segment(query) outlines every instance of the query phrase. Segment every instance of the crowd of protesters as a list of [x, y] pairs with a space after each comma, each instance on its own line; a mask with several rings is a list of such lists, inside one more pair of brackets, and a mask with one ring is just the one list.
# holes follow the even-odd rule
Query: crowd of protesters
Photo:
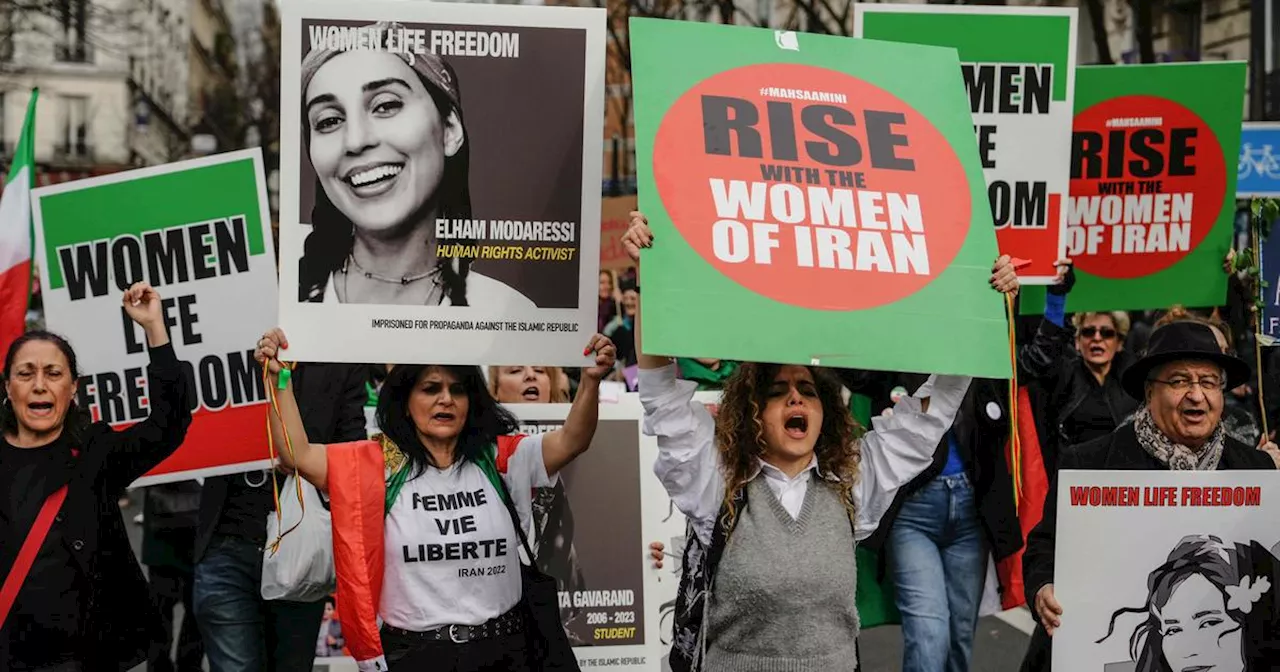
[[[1017, 376], [1027, 388], [1050, 486], [1043, 522], [1023, 538], [1006, 453], [1011, 409], [1007, 381], [660, 356], [642, 348], [638, 269], [640, 250], [653, 245], [645, 218], [636, 212], [624, 241], [638, 267], [600, 274], [598, 333], [585, 343], [595, 365], [577, 371], [526, 363], [500, 366], [283, 364], [275, 357], [288, 335], [272, 329], [257, 342], [255, 355], [281, 393], [269, 426], [276, 442], [296, 447], [281, 463], [323, 493], [334, 516], [335, 543], [386, 543], [439, 536], [417, 502], [445, 491], [485, 492], [474, 521], [503, 548], [523, 548], [562, 592], [581, 584], [570, 503], [557, 473], [592, 444], [602, 381], [615, 380], [640, 393], [646, 432], [658, 438], [657, 475], [689, 521], [670, 663], [677, 672], [752, 669], [857, 670], [856, 545], [876, 550], [902, 617], [905, 672], [969, 670], [988, 564], [1024, 550], [1025, 599], [1037, 623], [1023, 669], [1048, 671], [1053, 633], [1065, 617], [1053, 591], [1056, 469], [1275, 469], [1280, 459], [1270, 428], [1280, 416], [1275, 355], [1255, 366], [1247, 300], [1234, 271], [1227, 306], [1139, 313], [1069, 313], [1074, 271], [1064, 258], [1039, 316], [1018, 319]], [[168, 340], [157, 291], [141, 282], [123, 293], [122, 306], [148, 336], [151, 390], [149, 419], [122, 432], [92, 421], [74, 401], [78, 376], [74, 347], [54, 334], [31, 330], [6, 351], [0, 425], [0, 567], [23, 567], [0, 629], [0, 670], [53, 672], [123, 671], [146, 661], [150, 670], [198, 670], [205, 657], [212, 672], [311, 670], [315, 657], [351, 654], [363, 669], [532, 671], [577, 643], [543, 629], [518, 552], [488, 559], [499, 570], [484, 581], [461, 583], [458, 572], [336, 555], [339, 583], [382, 587], [353, 593], [359, 619], [338, 622], [332, 598], [308, 603], [261, 598], [267, 520], [275, 507], [269, 470], [145, 489], [141, 566], [133, 555], [121, 513], [128, 485], [177, 450], [191, 421], [180, 365]], [[506, 404], [572, 403], [563, 428], [524, 437]], [[1276, 659], [1277, 625], [1254, 616], [1241, 649], [1244, 670]], [[991, 289], [1016, 296], [1019, 288], [1008, 256], [992, 265]], [[361, 498], [356, 477], [386, 479], [386, 503]], [[719, 406], [706, 408], [692, 397], [703, 390], [722, 390]], [[365, 408], [373, 406], [378, 433], [370, 440]], [[850, 409], [861, 401], [870, 415], [860, 423]], [[655, 542], [652, 556], [660, 565], [665, 548]], [[1176, 552], [1196, 553], [1207, 541]]]

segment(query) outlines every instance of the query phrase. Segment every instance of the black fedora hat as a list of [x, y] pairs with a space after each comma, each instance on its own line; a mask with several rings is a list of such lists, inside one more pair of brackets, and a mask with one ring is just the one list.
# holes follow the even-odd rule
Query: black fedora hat
[[1251, 374], [1249, 366], [1241, 359], [1222, 352], [1213, 329], [1206, 324], [1190, 321], [1179, 321], [1167, 324], [1153, 331], [1149, 338], [1147, 350], [1143, 357], [1128, 368], [1123, 375], [1122, 386], [1129, 395], [1140, 400], [1145, 399], [1144, 388], [1153, 370], [1166, 363], [1182, 360], [1210, 361], [1225, 370], [1227, 390], [1248, 382]]

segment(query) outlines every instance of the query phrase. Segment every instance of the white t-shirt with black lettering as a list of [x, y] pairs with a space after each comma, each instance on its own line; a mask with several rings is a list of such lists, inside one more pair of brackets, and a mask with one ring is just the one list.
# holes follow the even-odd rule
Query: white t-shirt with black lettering
[[[417, 633], [449, 625], [480, 625], [514, 608], [521, 598], [520, 543], [503, 500], [479, 466], [469, 462], [457, 462], [444, 470], [430, 467], [404, 484], [385, 521], [385, 567], [380, 612], [385, 624]], [[533, 488], [554, 486], [557, 479], [547, 475], [542, 450], [542, 436], [499, 437], [497, 464], [527, 535], [530, 531]]]

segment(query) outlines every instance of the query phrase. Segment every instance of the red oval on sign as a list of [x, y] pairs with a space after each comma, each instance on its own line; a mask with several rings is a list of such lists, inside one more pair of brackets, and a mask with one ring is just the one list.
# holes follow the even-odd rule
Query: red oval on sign
[[961, 163], [944, 136], [922, 115], [889, 92], [841, 72], [802, 64], [764, 64], [737, 68], [706, 79], [683, 94], [665, 115], [654, 142], [653, 164], [657, 189], [669, 216], [688, 244], [716, 269], [746, 289], [784, 303], [810, 309], [843, 310], [872, 308], [898, 301], [922, 289], [950, 265], [967, 237], [971, 214], [970, 189]]
[[1219, 218], [1225, 197], [1226, 174], [1222, 149], [1212, 129], [1193, 111], [1169, 99], [1151, 96], [1125, 96], [1102, 102], [1079, 113], [1074, 120], [1072, 177], [1065, 235], [1068, 253], [1079, 269], [1100, 277], [1121, 279], [1141, 277], [1167, 269], [1182, 260], [1204, 240]]

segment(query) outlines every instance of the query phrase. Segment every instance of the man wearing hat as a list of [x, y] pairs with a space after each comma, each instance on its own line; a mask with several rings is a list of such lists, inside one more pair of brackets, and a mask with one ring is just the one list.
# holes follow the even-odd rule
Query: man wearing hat
[[[1276, 464], [1267, 452], [1277, 449], [1273, 443], [1258, 449], [1226, 436], [1220, 422], [1224, 404], [1224, 392], [1249, 381], [1250, 369], [1245, 362], [1222, 351], [1210, 326], [1185, 320], [1168, 324], [1152, 332], [1146, 354], [1126, 371], [1121, 382], [1127, 393], [1145, 404], [1132, 421], [1106, 436], [1063, 450], [1057, 470], [1202, 470], [1276, 469]], [[1029, 533], [1022, 566], [1027, 600], [1038, 623], [1022, 666], [1024, 672], [1051, 670], [1051, 637], [1061, 621], [1062, 609], [1053, 592], [1057, 490], [1056, 476], [1047, 493], [1042, 521]]]

